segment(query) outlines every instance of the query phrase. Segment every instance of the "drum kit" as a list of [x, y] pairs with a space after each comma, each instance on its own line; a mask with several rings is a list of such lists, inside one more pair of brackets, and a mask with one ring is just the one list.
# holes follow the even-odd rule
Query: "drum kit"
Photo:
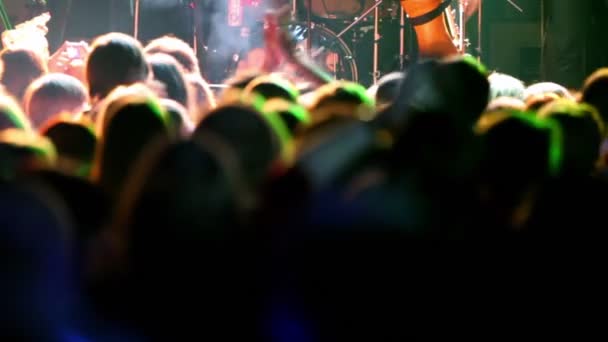
[[[470, 45], [466, 35], [464, 11], [461, 6], [452, 6], [451, 1], [439, 0], [291, 0], [291, 19], [284, 29], [288, 31], [299, 49], [303, 50], [316, 61], [318, 65], [335, 78], [353, 81], [368, 85], [375, 84], [384, 73], [406, 68], [408, 64], [420, 57], [466, 53]], [[262, 24], [258, 23], [257, 27], [242, 27], [247, 33], [246, 37], [253, 42], [249, 51], [239, 51], [232, 56], [230, 66], [224, 68], [224, 74], [229, 75], [252, 66], [252, 62], [260, 63], [260, 51], [263, 46]], [[264, 7], [263, 0], [228, 0], [228, 20], [230, 26], [247, 25], [247, 21], [242, 20], [252, 9]], [[429, 13], [440, 8], [440, 11], [432, 20], [424, 20]]]

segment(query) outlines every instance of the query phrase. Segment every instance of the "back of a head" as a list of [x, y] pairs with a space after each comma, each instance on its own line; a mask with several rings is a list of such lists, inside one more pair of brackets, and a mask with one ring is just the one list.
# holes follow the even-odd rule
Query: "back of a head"
[[557, 123], [551, 120], [538, 118], [531, 113], [512, 111], [486, 113], [480, 118], [476, 130], [483, 140], [484, 146], [482, 165], [483, 183], [487, 182], [504, 190], [519, 191], [524, 187], [536, 184], [557, 175], [561, 171], [563, 155], [562, 148], [563, 144], [561, 129]]
[[564, 171], [576, 175], [587, 175], [592, 172], [598, 160], [600, 148], [605, 132], [605, 128], [604, 123], [596, 109], [589, 105], [585, 104], [579, 104], [573, 101], [563, 99], [554, 102], [544, 107], [539, 111], [538, 116], [542, 118], [549, 118], [557, 122], [562, 129], [564, 142]]
[[553, 82], [539, 82], [528, 86], [524, 93], [524, 100], [527, 101], [532, 97], [541, 94], [546, 94], [551, 93], [557, 95], [559, 98], [574, 99], [571, 93], [568, 89], [561, 85]]
[[490, 87], [485, 67], [470, 57], [466, 56], [443, 61], [427, 61], [410, 68], [401, 88], [400, 95], [391, 111], [396, 127], [405, 122], [407, 111], [414, 111], [420, 113], [448, 113], [453, 116], [455, 123], [462, 127], [471, 127], [487, 107], [489, 97]]
[[379, 109], [386, 107], [392, 104], [399, 94], [399, 91], [402, 83], [406, 76], [405, 72], [393, 72], [384, 76], [379, 80], [377, 85], [373, 86], [368, 92], [369, 94], [375, 98], [376, 104]]
[[539, 110], [543, 107], [553, 102], [561, 99], [562, 97], [554, 93], [550, 92], [548, 93], [542, 93], [536, 94], [529, 96], [526, 100], [526, 110], [535, 112]]
[[93, 172], [93, 176], [109, 195], [117, 195], [131, 167], [149, 145], [158, 139], [168, 139], [171, 134], [167, 114], [161, 106], [155, 99], [134, 95], [128, 95], [117, 99], [106, 108], [106, 112], [102, 114], [103, 122], [98, 130], [99, 141], [96, 156], [96, 161]]
[[242, 98], [246, 88], [255, 80], [265, 75], [265, 74], [255, 71], [256, 72], [251, 72], [241, 72], [236, 74], [224, 82], [225, 88], [218, 97], [218, 103], [223, 104], [232, 103], [241, 99]]
[[187, 109], [182, 105], [174, 100], [166, 99], [161, 99], [160, 103], [164, 108], [168, 114], [168, 117], [171, 122], [171, 126], [175, 129], [178, 135], [183, 137], [187, 137], [191, 135], [195, 128], [195, 125], [190, 116]]
[[13, 128], [16, 129], [21, 129], [27, 131], [31, 131], [31, 124], [29, 120], [23, 112], [21, 108], [17, 102], [12, 98], [6, 95], [0, 95], [0, 130]]
[[147, 57], [149, 63], [154, 77], [155, 79], [163, 84], [168, 98], [176, 101], [186, 108], [190, 108], [190, 102], [188, 88], [181, 66], [178, 63], [172, 56], [164, 54], [155, 54]]
[[265, 102], [263, 109], [264, 113], [277, 113], [293, 138], [303, 129], [311, 124], [311, 120], [310, 115], [305, 108], [297, 104], [292, 103], [292, 102], [280, 99], [275, 99]]
[[129, 85], [147, 80], [149, 72], [141, 44], [136, 40], [128, 35], [117, 33], [110, 33], [99, 37], [92, 43], [92, 50], [88, 57], [86, 70], [87, 80], [89, 87], [89, 93], [91, 100], [99, 99], [103, 99], [115, 88], [120, 85]]
[[89, 174], [94, 161], [97, 142], [97, 138], [92, 124], [69, 119], [59, 119], [50, 122], [40, 130], [41, 134], [49, 138], [55, 147], [58, 153], [57, 168], [71, 174], [87, 177]]
[[375, 103], [373, 99], [367, 94], [367, 90], [361, 85], [352, 82], [344, 81], [335, 81], [322, 86], [316, 90], [315, 98], [309, 110], [311, 115], [312, 121], [318, 123], [336, 116], [344, 116], [356, 118], [365, 121], [372, 120], [376, 112]]
[[153, 40], [148, 43], [144, 49], [147, 54], [153, 54], [160, 53], [172, 56], [182, 67], [186, 73], [200, 76], [199, 63], [195, 53], [191, 46], [178, 38], [169, 36], [165, 36]]
[[468, 119], [473, 124], [485, 109], [488, 103], [490, 88], [486, 67], [470, 56], [464, 56], [456, 59], [444, 61], [440, 64], [435, 75], [435, 80], [438, 84], [447, 105], [442, 111], [452, 113], [460, 118], [465, 122]]
[[57, 73], [53, 73], [44, 76], [34, 81], [27, 89], [24, 98], [24, 108], [33, 125], [38, 128], [55, 115], [62, 113], [78, 114], [84, 110], [88, 101], [87, 91], [84, 85], [77, 79], [71, 76]]
[[280, 141], [271, 126], [261, 114], [254, 110], [244, 106], [232, 105], [217, 108], [206, 116], [199, 124], [194, 134], [196, 136], [203, 136], [208, 132], [212, 132], [225, 141], [230, 147], [234, 149], [244, 174], [250, 184], [257, 187], [268, 174], [273, 163], [279, 156], [281, 149]]
[[486, 111], [510, 111], [508, 110], [525, 111], [526, 109], [526, 103], [521, 100], [517, 98], [504, 96], [505, 97], [498, 97], [492, 100], [488, 105]]
[[605, 124], [608, 123], [608, 68], [603, 68], [598, 70], [588, 77], [583, 86], [582, 101], [590, 104], [597, 108]]
[[277, 98], [286, 100], [294, 103], [297, 102], [299, 95], [298, 89], [289, 81], [279, 75], [270, 74], [272, 75], [265, 75], [258, 77], [248, 84], [245, 90], [245, 96], [256, 93], [262, 96], [266, 99], [273, 99]]
[[29, 132], [17, 129], [7, 129], [0, 131], [0, 181], [11, 181], [21, 175], [34, 171], [51, 167], [55, 164], [56, 158], [56, 151], [51, 141], [33, 132]]
[[24, 49], [17, 49], [13, 50], [5, 49], [0, 54], [0, 58], [5, 67], [0, 81], [10, 93], [13, 96], [20, 101], [22, 100], [26, 89], [32, 81], [47, 73], [48, 69], [46, 63], [42, 57], [32, 50]]
[[524, 82], [510, 75], [494, 72], [488, 78], [490, 85], [490, 101], [502, 97], [508, 97], [518, 99], [523, 101], [525, 99], [524, 95], [526, 87]]

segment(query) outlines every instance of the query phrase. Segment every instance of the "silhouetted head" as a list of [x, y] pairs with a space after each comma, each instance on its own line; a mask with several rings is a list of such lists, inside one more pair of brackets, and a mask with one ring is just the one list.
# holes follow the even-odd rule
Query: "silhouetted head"
[[187, 85], [182, 68], [176, 60], [172, 56], [164, 54], [155, 54], [147, 56], [147, 59], [150, 65], [154, 79], [160, 82], [164, 85], [164, 89], [166, 93], [166, 97], [179, 103], [186, 108], [191, 108], [188, 83]]
[[56, 167], [61, 170], [69, 174], [84, 177], [89, 177], [94, 162], [97, 143], [97, 138], [95, 133], [93, 124], [85, 119], [78, 120], [67, 117], [59, 117], [47, 123], [47, 124], [40, 129], [40, 133], [51, 140], [57, 151], [58, 158]]
[[170, 55], [175, 59], [188, 74], [194, 74], [200, 77], [201, 75], [199, 68], [199, 63], [195, 52], [189, 44], [176, 37], [170, 36], [166, 36], [158, 38], [151, 41], [145, 46], [144, 51], [148, 54], [154, 54], [158, 53]]
[[608, 123], [608, 68], [603, 68], [598, 70], [588, 77], [583, 86], [582, 101], [583, 102], [590, 104], [597, 108], [605, 124]]
[[0, 130], [12, 128], [25, 130], [26, 131], [31, 131], [31, 124], [29, 120], [19, 105], [12, 97], [5, 95], [0, 95]]
[[277, 98], [289, 101], [293, 103], [296, 103], [300, 94], [294, 84], [279, 75], [274, 74], [270, 74], [257, 77], [246, 86], [244, 90], [244, 96], [248, 96], [255, 92], [268, 100]]
[[527, 101], [533, 96], [550, 93], [556, 95], [560, 98], [570, 99], [573, 100], [574, 98], [569, 90], [563, 86], [559, 84], [552, 82], [540, 82], [531, 85], [527, 87], [524, 93], [524, 100]]
[[336, 116], [343, 116], [356, 118], [360, 120], [367, 121], [373, 119], [376, 113], [375, 102], [367, 93], [367, 90], [362, 86], [353, 82], [341, 81], [335, 81], [322, 86], [315, 91], [315, 97], [309, 109], [313, 123], [318, 123]]
[[103, 99], [115, 88], [121, 85], [129, 85], [146, 81], [149, 76], [149, 68], [145, 58], [141, 44], [132, 37], [119, 33], [111, 33], [98, 37], [92, 44], [92, 50], [88, 57], [87, 62], [86, 72], [89, 89], [89, 94], [92, 101]]
[[444, 113], [452, 116], [454, 124], [464, 129], [469, 130], [486, 108], [488, 103], [490, 88], [485, 67], [472, 58], [467, 56], [443, 61], [427, 61], [410, 68], [401, 88], [399, 97], [388, 113], [392, 118], [388, 120], [388, 125], [398, 128], [408, 120], [408, 112], [421, 113]]
[[173, 133], [167, 113], [154, 96], [136, 91], [130, 94], [128, 90], [117, 89], [117, 94], [126, 91], [125, 95], [120, 95], [115, 98], [111, 95], [112, 101], [109, 101], [103, 110], [97, 124], [97, 133], [99, 140], [96, 156], [96, 160], [93, 175], [97, 182], [111, 195], [118, 195], [123, 183], [134, 164], [148, 146], [157, 140], [170, 139]]
[[36, 133], [17, 129], [5, 129], [0, 132], [0, 181], [10, 181], [21, 175], [34, 171], [53, 167], [56, 161], [56, 151], [51, 141], [46, 138], [40, 136]]
[[281, 147], [280, 140], [267, 119], [260, 113], [248, 107], [233, 105], [218, 108], [208, 114], [199, 124], [193, 136], [204, 136], [207, 132], [211, 132], [226, 142], [235, 152], [245, 177], [250, 185], [257, 187], [268, 175], [275, 161], [280, 157]]
[[559, 124], [563, 132], [564, 146], [563, 166], [565, 173], [579, 175], [589, 175], [595, 168], [598, 161], [600, 148], [605, 132], [605, 128], [604, 123], [597, 110], [589, 105], [583, 104], [579, 104], [571, 100], [567, 100], [563, 99], [552, 102], [541, 109], [537, 115], [541, 118], [551, 118]]

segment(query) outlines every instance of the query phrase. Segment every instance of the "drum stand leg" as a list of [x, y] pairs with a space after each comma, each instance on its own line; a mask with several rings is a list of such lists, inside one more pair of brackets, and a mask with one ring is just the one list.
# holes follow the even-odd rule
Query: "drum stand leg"
[[479, 7], [478, 10], [478, 24], [477, 22], [478, 28], [478, 35], [477, 39], [478, 39], [477, 51], [478, 57], [478, 61], [480, 62], [482, 61], [483, 49], [483, 44], [482, 40], [483, 38], [482, 34], [483, 26], [483, 1], [480, 1]]
[[406, 61], [408, 58], [407, 54], [406, 56], [405, 35], [405, 12], [403, 8], [399, 7], [400, 11], [400, 26], [399, 35], [400, 39], [399, 60], [399, 70], [401, 71], [405, 70], [406, 65]]
[[379, 48], [381, 36], [379, 30], [379, 8], [377, 5], [374, 10], [374, 37], [373, 60], [373, 84], [376, 85], [380, 77], [379, 64]]
[[134, 16], [133, 14], [134, 19], [133, 38], [138, 39], [139, 34], [139, 30], [140, 10], [140, 0], [135, 0], [133, 6], [134, 4]]
[[466, 36], [465, 38], [466, 32], [466, 23], [465, 12], [466, 6], [465, 2], [460, 1], [459, 6], [459, 47], [461, 55], [466, 53]]

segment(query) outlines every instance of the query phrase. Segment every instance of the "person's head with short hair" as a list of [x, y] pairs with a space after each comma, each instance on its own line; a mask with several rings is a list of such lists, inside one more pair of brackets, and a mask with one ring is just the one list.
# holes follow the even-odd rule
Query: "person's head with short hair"
[[201, 75], [199, 67], [199, 62], [195, 52], [189, 44], [176, 37], [170, 36], [162, 36], [151, 41], [145, 46], [144, 51], [148, 54], [153, 54], [160, 53], [167, 54], [175, 58], [176, 61], [182, 66], [186, 73], [191, 74]]
[[6, 49], [0, 52], [0, 59], [5, 68], [0, 79], [0, 83], [4, 85], [5, 89], [21, 103], [26, 90], [32, 81], [47, 73], [48, 69], [46, 62], [43, 57], [32, 50], [20, 48], [21, 49]]
[[490, 87], [487, 68], [470, 56], [461, 56], [440, 61], [429, 60], [411, 67], [402, 85], [399, 96], [390, 110], [385, 114], [383, 118], [388, 126], [398, 129], [406, 123], [410, 113], [441, 113], [450, 115], [453, 124], [468, 132], [485, 110], [489, 102]]
[[171, 99], [179, 103], [186, 108], [191, 108], [189, 89], [188, 85], [186, 82], [182, 68], [178, 62], [171, 55], [156, 53], [158, 54], [148, 55], [147, 58], [151, 68], [154, 79], [162, 83], [166, 94], [166, 98]]
[[105, 98], [112, 90], [121, 85], [130, 85], [135, 83], [144, 82], [149, 79], [149, 67], [145, 58], [142, 46], [137, 40], [130, 36], [119, 33], [110, 33], [99, 37], [93, 42], [91, 52], [87, 59], [86, 73], [89, 90], [89, 94], [91, 101], [96, 101]]
[[37, 128], [41, 127], [44, 123], [58, 114], [63, 113], [68, 113], [74, 115], [79, 114], [85, 110], [88, 103], [88, 97], [86, 87], [77, 79], [68, 75], [56, 73], [52, 73], [41, 77], [30, 84], [26, 91], [24, 99], [24, 109], [33, 126]]
[[32, 130], [31, 129], [31, 124], [29, 120], [23, 111], [18, 103], [11, 97], [7, 95], [0, 95], [0, 130], [12, 128], [20, 129], [28, 131]]
[[521, 100], [517, 98], [504, 96], [505, 97], [499, 97], [492, 100], [488, 105], [486, 111], [496, 111], [509, 110], [513, 110], [526, 111], [526, 103]]
[[280, 75], [274, 74], [270, 74], [266, 75], [263, 75], [256, 78], [247, 85], [244, 90], [244, 96], [248, 96], [255, 92], [268, 100], [277, 98], [289, 101], [294, 103], [298, 102], [299, 92], [295, 85]]
[[367, 89], [359, 84], [347, 81], [335, 81], [322, 86], [316, 90], [315, 99], [313, 100], [309, 110], [313, 123], [318, 123], [336, 116], [342, 116], [353, 117], [365, 121], [372, 120], [376, 113], [375, 102], [367, 93]]
[[525, 102], [526, 104], [526, 111], [531, 111], [536, 112], [545, 106], [557, 100], [561, 99], [561, 97], [555, 93], [551, 92], [546, 93], [541, 93], [532, 95], [527, 98]]
[[593, 73], [585, 80], [582, 91], [581, 101], [592, 105], [597, 108], [605, 124], [608, 124], [608, 68], [601, 68]]
[[560, 98], [570, 99], [573, 100], [574, 98], [570, 91], [565, 87], [559, 84], [552, 82], [540, 82], [529, 85], [524, 92], [524, 101], [528, 101], [532, 97], [541, 94], [547, 94], [551, 93], [556, 95]]
[[266, 102], [263, 108], [264, 113], [276, 113], [282, 120], [292, 137], [297, 136], [300, 131], [311, 124], [311, 120], [310, 115], [304, 107], [282, 99], [274, 99]]
[[590, 105], [584, 104], [579, 104], [571, 100], [562, 99], [553, 102], [542, 108], [538, 113], [539, 118], [549, 118], [557, 122], [561, 126], [564, 142], [564, 172], [573, 175], [589, 175], [596, 167], [599, 157], [600, 146], [605, 134], [605, 126], [603, 121], [597, 110]]
[[490, 85], [490, 101], [503, 97], [508, 97], [517, 99], [523, 101], [525, 98], [526, 85], [523, 81], [512, 76], [504, 73], [494, 72], [488, 78]]
[[57, 151], [58, 158], [56, 167], [60, 170], [69, 174], [84, 177], [89, 176], [94, 161], [97, 142], [93, 124], [87, 118], [74, 119], [69, 115], [59, 116], [50, 121], [40, 129], [41, 134], [49, 139], [54, 145]]

